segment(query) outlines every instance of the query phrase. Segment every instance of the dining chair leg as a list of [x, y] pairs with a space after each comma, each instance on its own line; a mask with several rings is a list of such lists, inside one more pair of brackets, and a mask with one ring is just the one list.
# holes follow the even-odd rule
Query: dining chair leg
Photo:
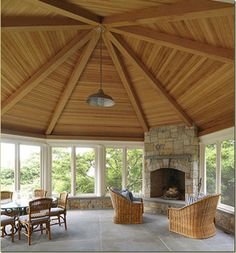
[[43, 225], [41, 223], [40, 226], [41, 234], [43, 234]]
[[64, 218], [65, 230], [67, 230], [67, 225], [66, 218], [66, 214], [64, 214]]
[[58, 220], [59, 226], [61, 226], [60, 215], [58, 215]]
[[19, 220], [18, 223], [18, 240], [22, 239], [21, 238], [21, 233], [20, 235], [21, 229], [21, 225]]
[[13, 222], [11, 225], [12, 227], [11, 232], [12, 230], [12, 235], [11, 233], [12, 238], [12, 242], [14, 242], [14, 228], [15, 224]]
[[31, 245], [31, 233], [32, 235], [31, 231], [31, 227], [29, 224], [28, 229], [28, 245]]
[[50, 221], [46, 223], [46, 230], [48, 233], [48, 239], [51, 240], [51, 234], [50, 225]]
[[4, 237], [4, 235], [5, 227], [4, 225], [1, 230], [2, 234], [1, 237], [5, 238]]

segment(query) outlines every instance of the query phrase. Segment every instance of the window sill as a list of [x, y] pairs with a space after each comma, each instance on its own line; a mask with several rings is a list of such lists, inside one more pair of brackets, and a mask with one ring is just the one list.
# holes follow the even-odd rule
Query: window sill
[[225, 205], [219, 204], [217, 208], [217, 210], [227, 213], [232, 214], [234, 214], [234, 208], [233, 207], [229, 207]]
[[108, 196], [103, 196], [89, 195], [80, 195], [76, 196], [69, 196], [68, 198], [69, 200], [78, 199], [98, 199], [111, 198]]

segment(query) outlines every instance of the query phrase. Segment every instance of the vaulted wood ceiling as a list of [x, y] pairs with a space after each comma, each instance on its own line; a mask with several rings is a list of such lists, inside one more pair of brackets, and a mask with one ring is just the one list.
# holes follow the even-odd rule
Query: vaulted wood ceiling
[[[196, 125], [201, 135], [229, 127], [234, 126], [234, 4], [207, 0], [83, 0], [79, 1], [75, 0], [2, 0], [2, 59], [1, 100], [2, 132], [50, 138], [68, 138], [118, 140], [143, 140], [144, 132], [158, 126], [184, 123], [189, 126]], [[88, 96], [97, 92], [99, 85], [99, 34], [96, 29], [101, 23], [105, 28], [103, 39], [103, 87], [105, 92], [114, 98], [116, 105], [110, 108], [90, 107], [86, 102]]]

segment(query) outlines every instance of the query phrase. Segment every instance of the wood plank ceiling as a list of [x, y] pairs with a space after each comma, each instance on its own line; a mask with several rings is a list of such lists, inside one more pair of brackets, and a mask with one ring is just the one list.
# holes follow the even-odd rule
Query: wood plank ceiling
[[[234, 126], [234, 4], [210, 0], [121, 0], [117, 1], [95, 0], [64, 0], [2, 0], [2, 59], [1, 92], [2, 108], [1, 112], [2, 132], [49, 138], [65, 138], [143, 141], [145, 131], [159, 126], [184, 123], [188, 126], [196, 125], [200, 135]], [[105, 92], [114, 98], [116, 105], [110, 108], [91, 107], [86, 102], [87, 97], [97, 91], [99, 87], [99, 35], [96, 28], [101, 25], [106, 29], [103, 35], [103, 87]]]

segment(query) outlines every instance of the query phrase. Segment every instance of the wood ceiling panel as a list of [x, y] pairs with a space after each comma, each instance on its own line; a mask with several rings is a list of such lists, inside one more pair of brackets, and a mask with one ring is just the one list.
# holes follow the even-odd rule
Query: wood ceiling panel
[[130, 1], [124, 0], [115, 1], [99, 0], [79, 0], [81, 1], [73, 0], [68, 0], [68, 2], [75, 4], [100, 16], [107, 16], [125, 12], [139, 9], [151, 7], [153, 6], [166, 5], [180, 1], [178, 0], [128, 0]]
[[48, 32], [43, 31], [39, 32], [22, 32], [18, 33], [16, 32], [4, 33], [2, 36], [2, 46], [1, 50], [2, 54], [2, 89], [3, 93], [2, 100], [11, 95], [16, 89], [20, 87], [22, 83], [26, 80], [44, 64], [52, 57], [72, 39], [77, 33], [76, 31], [52, 31]]
[[[2, 123], [8, 125], [26, 125], [30, 126], [31, 125], [36, 127], [38, 124], [38, 129], [42, 130], [46, 128], [49, 120], [51, 116], [65, 84], [69, 78], [72, 72], [75, 63], [77, 59], [81, 53], [79, 51], [72, 56], [63, 64], [55, 71], [51, 74], [42, 82], [11, 109], [7, 114], [2, 117]], [[18, 118], [20, 120], [15, 120]]]
[[196, 19], [180, 21], [168, 22], [159, 22], [151, 24], [146, 24], [141, 26], [150, 28], [159, 32], [167, 33], [173, 35], [184, 38], [189, 39], [216, 46], [226, 48], [234, 48], [234, 15], [226, 16]]
[[51, 12], [44, 8], [38, 7], [39, 6], [35, 3], [37, 2], [23, 0], [25, 1], [19, 0], [2, 0], [1, 3], [1, 11], [4, 17], [5, 16], [43, 16], [41, 17], [48, 16], [52, 17], [59, 16], [56, 14]]

